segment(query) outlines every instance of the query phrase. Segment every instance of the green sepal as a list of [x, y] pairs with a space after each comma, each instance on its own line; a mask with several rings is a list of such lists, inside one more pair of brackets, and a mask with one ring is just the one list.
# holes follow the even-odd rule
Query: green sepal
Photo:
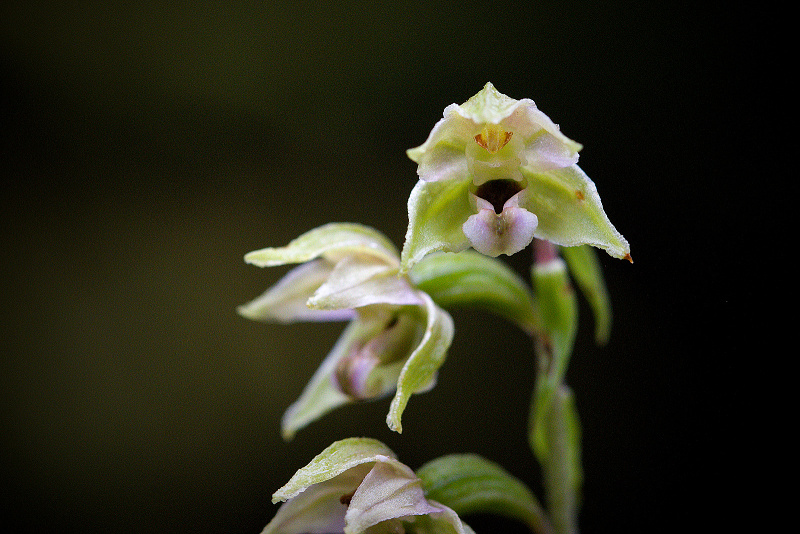
[[330, 480], [356, 466], [376, 461], [378, 457], [396, 458], [394, 452], [379, 441], [369, 438], [348, 438], [333, 443], [320, 453], [307, 465], [297, 471], [287, 483], [273, 494], [272, 501], [274, 503], [291, 499], [313, 485]]
[[331, 379], [337, 364], [358, 340], [367, 338], [371, 335], [370, 328], [374, 329], [374, 325], [357, 321], [351, 321], [345, 329], [341, 336], [303, 390], [300, 396], [285, 412], [281, 421], [281, 433], [284, 440], [289, 441], [293, 439], [297, 431], [336, 408], [354, 402], [338, 388]]
[[401, 417], [411, 395], [429, 389], [436, 377], [436, 373], [443, 363], [454, 334], [454, 322], [448, 313], [436, 305], [430, 297], [423, 292], [419, 292], [419, 296], [423, 300], [426, 317], [426, 328], [420, 343], [406, 361], [397, 380], [397, 387], [395, 395], [392, 400], [387, 418], [387, 424], [391, 430], [402, 433]]
[[284, 247], [272, 247], [253, 251], [245, 255], [245, 262], [261, 267], [266, 267], [297, 263], [303, 263], [322, 256], [333, 263], [349, 256], [363, 256], [377, 258], [389, 265], [397, 265], [397, 248], [383, 234], [369, 227], [355, 223], [330, 223], [308, 231], [295, 239]]
[[522, 175], [528, 180], [530, 191], [525, 208], [538, 216], [538, 225], [535, 236], [563, 246], [574, 246], [587, 244], [603, 249], [611, 256], [622, 259], [630, 259], [630, 245], [611, 223], [604, 211], [596, 186], [577, 164], [567, 167], [545, 171], [534, 171], [526, 167], [521, 168]]
[[440, 307], [447, 308], [463, 306], [479, 308], [496, 314], [516, 324], [530, 335], [536, 330], [538, 322], [533, 296], [529, 287], [520, 276], [508, 267], [504, 262], [483, 255], [471, 250], [467, 250], [460, 253], [437, 253], [426, 256], [419, 263], [415, 264], [409, 275], [417, 287], [427, 293]]
[[611, 304], [603, 276], [602, 269], [595, 250], [591, 246], [566, 247], [562, 248], [561, 252], [568, 265], [571, 275], [587, 300], [592, 310], [595, 322], [595, 340], [598, 345], [605, 345], [609, 339], [612, 321], [612, 315]]
[[421, 480], [427, 498], [445, 505], [452, 509], [460, 516], [477, 513], [486, 513], [495, 514], [521, 521], [538, 533], [546, 530], [541, 528], [547, 520], [538, 501], [530, 489], [521, 481], [493, 462], [475, 454], [454, 454], [438, 458], [423, 465], [416, 473]]
[[427, 254], [438, 251], [459, 252], [468, 248], [470, 244], [461, 227], [469, 216], [473, 214], [474, 210], [469, 201], [469, 188], [472, 180], [465, 180], [447, 180], [432, 182], [418, 181], [411, 193], [408, 202], [409, 223], [401, 256], [401, 272], [406, 272]]

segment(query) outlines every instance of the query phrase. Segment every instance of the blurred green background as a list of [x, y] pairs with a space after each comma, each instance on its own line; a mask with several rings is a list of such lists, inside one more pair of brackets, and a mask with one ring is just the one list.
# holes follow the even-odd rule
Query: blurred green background
[[[612, 222], [631, 241], [634, 265], [602, 257], [615, 310], [615, 326], [609, 346], [594, 347], [585, 302], [576, 352], [569, 374], [584, 426], [585, 502], [581, 519], [584, 533], [671, 532], [687, 522], [687, 509], [712, 513], [700, 494], [720, 482], [723, 447], [708, 448], [726, 399], [707, 390], [731, 364], [719, 366], [716, 326], [738, 301], [723, 270], [730, 255], [723, 211], [737, 205], [723, 184], [724, 168], [709, 146], [730, 148], [735, 135], [724, 120], [729, 93], [746, 89], [726, 32], [732, 15], [669, 2], [597, 1], [380, 3], [342, 0], [335, 2], [123, 2], [5, 3], [0, 9], [0, 82], [2, 86], [2, 175], [3, 312], [0, 435], [4, 525], [11, 532], [259, 532], [275, 512], [269, 495], [333, 440], [361, 434], [385, 440], [413, 469], [441, 454], [474, 451], [495, 460], [538, 490], [540, 477], [523, 435], [534, 369], [525, 337], [499, 318], [467, 310], [454, 311], [457, 334], [436, 389], [409, 402], [402, 436], [390, 433], [384, 423], [389, 400], [343, 408], [306, 429], [289, 445], [279, 439], [279, 416], [298, 394], [342, 329], [341, 324], [276, 326], [247, 322], [233, 311], [280, 278], [286, 269], [262, 270], [242, 263], [244, 252], [284, 244], [304, 231], [329, 221], [355, 221], [374, 226], [401, 246], [407, 222], [405, 201], [417, 178], [404, 150], [422, 143], [447, 104], [463, 102], [489, 81], [512, 98], [532, 98], [570, 137], [584, 144], [580, 165], [595, 181]], [[467, 517], [478, 532], [519, 531], [514, 523]], [[523, 252], [508, 261], [524, 274], [528, 259]], [[700, 477], [694, 463], [712, 451]]]

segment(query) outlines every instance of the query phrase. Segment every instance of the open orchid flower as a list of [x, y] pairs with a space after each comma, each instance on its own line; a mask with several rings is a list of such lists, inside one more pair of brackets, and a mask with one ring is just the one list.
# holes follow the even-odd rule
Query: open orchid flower
[[288, 483], [273, 495], [273, 503], [285, 501], [261, 534], [302, 534], [306, 533], [381, 534], [411, 533], [474, 534], [471, 528], [461, 521], [453, 510], [437, 502], [426, 500], [420, 478], [408, 467], [397, 460], [393, 452], [380, 442], [369, 438], [350, 438], [333, 443], [293, 476]]
[[329, 224], [307, 232], [282, 248], [268, 248], [248, 253], [245, 262], [262, 266], [302, 263], [258, 298], [238, 308], [240, 314], [250, 319], [281, 322], [306, 321], [350, 320], [349, 324], [296, 402], [289, 407], [282, 420], [282, 434], [287, 441], [301, 428], [335, 408], [351, 402], [379, 398], [395, 392], [387, 419], [390, 429], [402, 432], [401, 416], [411, 395], [428, 390], [434, 385], [437, 371], [443, 362], [453, 335], [452, 318], [425, 293], [415, 288], [408, 276], [399, 274], [399, 257], [394, 245], [376, 230], [357, 224]]
[[563, 135], [557, 126], [530, 99], [514, 100], [500, 93], [488, 82], [482, 90], [462, 105], [453, 104], [445, 108], [443, 117], [434, 127], [424, 144], [408, 151], [409, 157], [418, 164], [419, 181], [413, 190], [408, 203], [409, 225], [402, 257], [402, 270], [406, 271], [428, 253], [439, 250], [459, 252], [469, 247], [487, 255], [513, 254], [528, 246], [535, 237], [565, 246], [588, 244], [605, 250], [614, 257], [630, 259], [628, 243], [611, 224], [603, 210], [595, 185], [576, 164], [581, 145]]

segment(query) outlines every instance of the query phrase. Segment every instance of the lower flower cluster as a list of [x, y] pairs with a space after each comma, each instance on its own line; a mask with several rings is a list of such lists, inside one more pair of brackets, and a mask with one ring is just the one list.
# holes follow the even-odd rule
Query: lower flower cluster
[[366, 438], [350, 438], [332, 444], [294, 475], [288, 483], [273, 495], [273, 502], [285, 501], [261, 534], [299, 534], [315, 532], [319, 533], [370, 534], [428, 533], [447, 534], [473, 534], [472, 529], [464, 523], [453, 510], [437, 502], [426, 499], [421, 480], [411, 469], [396, 459], [394, 453], [380, 442]]

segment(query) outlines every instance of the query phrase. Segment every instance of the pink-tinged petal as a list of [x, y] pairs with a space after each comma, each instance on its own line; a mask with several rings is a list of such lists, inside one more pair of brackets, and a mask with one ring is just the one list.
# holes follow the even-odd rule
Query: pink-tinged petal
[[339, 361], [334, 372], [330, 377], [334, 385], [343, 393], [353, 399], [360, 400], [365, 400], [373, 397], [375, 392], [369, 390], [367, 386], [367, 379], [372, 371], [380, 362], [377, 356], [369, 350], [364, 350], [354, 346], [352, 352]]
[[385, 461], [378, 461], [364, 479], [352, 497], [345, 518], [346, 522], [345, 533], [359, 533], [377, 524], [395, 519], [424, 515], [441, 512], [442, 509], [429, 503], [425, 498], [420, 479], [406, 466], [388, 457]]
[[341, 496], [352, 492], [359, 482], [358, 477], [343, 477], [326, 481], [318, 484], [281, 505], [274, 517], [261, 533], [264, 534], [289, 534], [330, 533], [343, 532], [346, 524], [345, 517], [347, 506], [341, 502]]
[[297, 321], [336, 321], [353, 319], [354, 315], [353, 310], [342, 309], [336, 310], [321, 310], [309, 309], [307, 301], [329, 277], [333, 268], [332, 264], [319, 258], [292, 269], [277, 283], [260, 296], [252, 301], [237, 308], [239, 314], [250, 319], [264, 321], [274, 321], [286, 323]]
[[407, 155], [415, 162], [419, 164], [439, 145], [448, 145], [454, 148], [463, 150], [466, 141], [472, 137], [480, 128], [471, 120], [460, 112], [460, 106], [456, 104], [451, 104], [444, 109], [443, 116], [434, 126], [425, 142], [420, 146], [407, 150]]
[[427, 153], [419, 158], [420, 162], [418, 166], [417, 173], [420, 178], [425, 181], [430, 182], [463, 178], [468, 178], [468, 167], [463, 144], [459, 147], [450, 144], [440, 143], [427, 151]]
[[518, 207], [522, 192], [515, 195], [505, 203], [502, 213], [497, 214], [491, 204], [487, 201], [478, 197], [474, 197], [478, 208], [478, 213], [468, 218], [462, 227], [465, 235], [469, 240], [474, 249], [483, 254], [494, 257], [504, 254], [510, 255], [520, 251], [529, 245], [533, 238], [538, 224], [537, 216], [523, 208]]
[[334, 382], [341, 391], [354, 399], [363, 400], [381, 397], [395, 390], [398, 377], [406, 360], [412, 352], [422, 333], [424, 326], [420, 324], [417, 314], [404, 311], [398, 311], [386, 320], [382, 331], [361, 345], [354, 346], [349, 353], [340, 360], [333, 376]]
[[420, 305], [421, 301], [405, 277], [399, 276], [397, 267], [388, 265], [380, 261], [362, 257], [343, 258], [335, 267], [325, 281], [308, 301], [308, 306], [317, 309], [325, 309], [356, 308], [376, 304], [405, 305]]
[[518, 104], [503, 122], [504, 125], [520, 133], [524, 138], [528, 139], [532, 136], [537, 136], [544, 132], [554, 137], [559, 142], [569, 146], [571, 150], [576, 152], [581, 150], [582, 145], [569, 138], [562, 133], [559, 126], [555, 123], [544, 113], [538, 109], [534, 102], [530, 99], [521, 99]]
[[520, 157], [524, 160], [521, 166], [526, 166], [534, 171], [543, 171], [568, 167], [576, 163], [579, 159], [579, 155], [572, 145], [565, 143], [557, 137], [547, 132], [542, 131], [535, 139], [531, 140], [520, 153]]

